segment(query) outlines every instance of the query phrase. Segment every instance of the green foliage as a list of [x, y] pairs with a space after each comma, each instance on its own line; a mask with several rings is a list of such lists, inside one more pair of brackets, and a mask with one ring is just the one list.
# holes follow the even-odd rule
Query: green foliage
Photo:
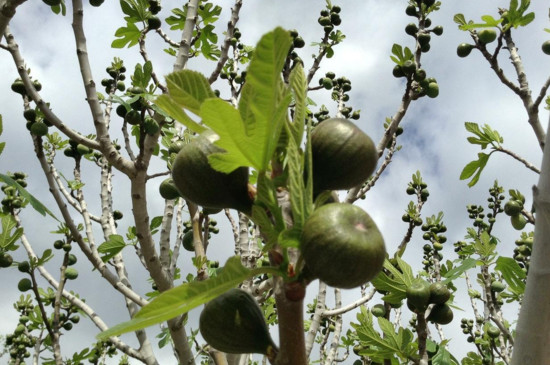
[[365, 344], [365, 349], [361, 351], [361, 355], [366, 355], [374, 361], [383, 363], [385, 359], [390, 359], [392, 364], [398, 364], [417, 359], [417, 349], [413, 338], [413, 334], [410, 330], [400, 327], [396, 330], [393, 324], [383, 317], [378, 317], [378, 324], [383, 334], [382, 336], [375, 330], [372, 315], [365, 307], [360, 307], [360, 313], [357, 314], [357, 319], [359, 323], [353, 323], [351, 324], [356, 331], [361, 344]]
[[104, 254], [100, 257], [105, 263], [121, 252], [123, 248], [127, 245], [124, 241], [123, 237], [119, 235], [114, 234], [109, 236], [109, 240], [99, 245], [97, 249], [100, 254]]
[[116, 336], [126, 332], [135, 331], [155, 324], [160, 323], [185, 313], [196, 307], [209, 301], [246, 280], [255, 276], [265, 273], [275, 273], [274, 269], [265, 267], [253, 269], [248, 269], [241, 265], [240, 257], [235, 256], [228, 259], [222, 271], [216, 276], [207, 280], [186, 283], [162, 293], [146, 306], [142, 307], [132, 320], [114, 326], [105, 331], [101, 332], [97, 337], [99, 339], [106, 339], [112, 336]]

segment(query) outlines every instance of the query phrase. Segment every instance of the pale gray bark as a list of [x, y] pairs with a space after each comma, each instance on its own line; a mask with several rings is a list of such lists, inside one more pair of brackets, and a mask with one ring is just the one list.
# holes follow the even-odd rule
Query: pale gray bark
[[[547, 327], [550, 322], [550, 207], [550, 151], [545, 147], [543, 155], [541, 172], [538, 184], [534, 189], [534, 201], [537, 214], [533, 247], [524, 299], [522, 305], [516, 330], [516, 336], [511, 365], [536, 364], [546, 364], [550, 358], [550, 332]], [[545, 146], [549, 146], [548, 134], [546, 134]]]

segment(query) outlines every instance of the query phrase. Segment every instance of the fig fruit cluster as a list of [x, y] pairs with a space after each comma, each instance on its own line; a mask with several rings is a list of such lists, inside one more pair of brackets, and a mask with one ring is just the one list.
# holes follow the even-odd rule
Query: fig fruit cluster
[[454, 316], [451, 308], [447, 303], [450, 298], [451, 294], [448, 288], [440, 282], [429, 283], [422, 278], [418, 278], [412, 282], [412, 284], [406, 289], [407, 304], [408, 308], [415, 313], [425, 313], [429, 306], [433, 304], [426, 319], [431, 322], [444, 325], [450, 323], [453, 319]]

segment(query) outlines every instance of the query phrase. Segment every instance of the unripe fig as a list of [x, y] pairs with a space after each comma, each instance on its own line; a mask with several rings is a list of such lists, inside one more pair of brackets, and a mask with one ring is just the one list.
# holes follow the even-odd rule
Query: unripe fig
[[420, 278], [413, 281], [411, 285], [406, 289], [407, 303], [412, 310], [418, 313], [423, 312], [427, 309], [430, 299], [430, 284], [426, 281]]
[[346, 203], [331, 203], [322, 206], [314, 211], [306, 221], [303, 228], [300, 249], [310, 272], [328, 285], [339, 288], [352, 288], [362, 285], [371, 280], [379, 273], [382, 268], [386, 255], [384, 240], [375, 223], [367, 213], [357, 206]]
[[242, 289], [232, 289], [206, 304], [200, 316], [199, 327], [201, 334], [208, 344], [220, 351], [227, 353], [258, 353], [271, 356], [277, 351], [269, 333], [262, 311], [253, 297]]
[[313, 185], [316, 192], [327, 190], [342, 190], [352, 188], [364, 182], [375, 170], [378, 158], [376, 147], [370, 137], [349, 120], [338, 118], [332, 118], [323, 121], [314, 128], [311, 134], [311, 141], [313, 172]]
[[481, 42], [485, 44], [491, 43], [492, 42], [497, 38], [497, 34], [495, 30], [487, 28], [482, 30], [478, 33], [478, 37], [480, 41]]
[[438, 324], [444, 325], [450, 323], [453, 319], [454, 316], [451, 308], [446, 304], [435, 304], [432, 308], [429, 315], [428, 314], [427, 320]]
[[230, 208], [238, 210], [247, 214], [251, 214], [252, 201], [248, 192], [248, 167], [241, 167], [228, 174], [214, 170], [209, 164], [208, 156], [215, 153], [220, 153], [224, 150], [213, 144], [219, 137], [212, 132], [208, 131], [199, 136], [183, 147], [177, 155], [172, 168], [172, 175], [174, 182], [182, 197], [204, 207], [213, 208]]

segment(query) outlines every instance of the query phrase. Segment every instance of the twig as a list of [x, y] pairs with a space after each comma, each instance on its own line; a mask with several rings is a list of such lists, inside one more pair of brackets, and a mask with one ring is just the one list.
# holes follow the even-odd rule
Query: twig
[[239, 19], [239, 13], [242, 6], [242, 0], [236, 0], [234, 5], [231, 9], [231, 17], [227, 25], [227, 29], [225, 38], [221, 48], [221, 53], [215, 68], [208, 80], [211, 85], [215, 81], [216, 81], [224, 66], [228, 59], [228, 54], [235, 27]]

